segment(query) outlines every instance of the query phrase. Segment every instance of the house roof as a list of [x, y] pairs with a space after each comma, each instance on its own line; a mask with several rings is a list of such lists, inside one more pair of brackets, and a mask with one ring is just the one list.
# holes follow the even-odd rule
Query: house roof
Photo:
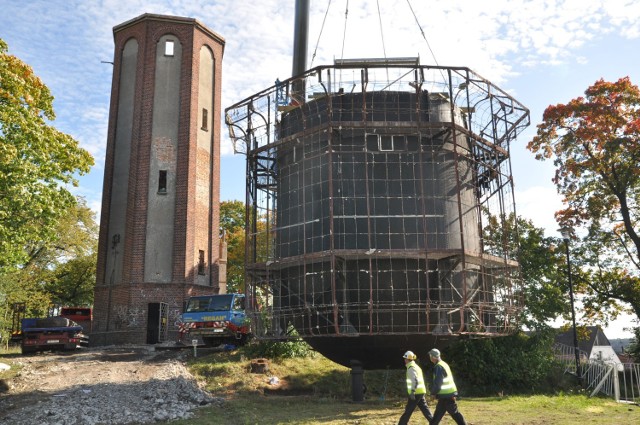
[[[594, 346], [611, 346], [610, 342], [604, 333], [600, 326], [589, 326], [585, 327], [580, 327], [577, 329], [578, 339], [578, 349], [586, 353], [588, 357], [589, 357]], [[570, 328], [569, 330], [558, 333], [555, 339], [555, 342], [572, 347], [574, 346], [573, 335], [573, 329]]]

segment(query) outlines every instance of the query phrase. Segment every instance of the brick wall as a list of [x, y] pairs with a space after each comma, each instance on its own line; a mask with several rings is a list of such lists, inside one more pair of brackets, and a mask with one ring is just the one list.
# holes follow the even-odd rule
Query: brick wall
[[[219, 171], [220, 161], [221, 69], [224, 40], [192, 19], [147, 14], [114, 27], [114, 71], [112, 87], [99, 243], [97, 279], [94, 296], [94, 324], [91, 336], [92, 344], [145, 343], [146, 337], [148, 307], [150, 303], [167, 303], [170, 335], [178, 329], [173, 325], [187, 298], [192, 295], [210, 294], [218, 292], [219, 226]], [[180, 88], [180, 108], [176, 173], [176, 196], [174, 230], [173, 245], [172, 283], [153, 283], [144, 281], [150, 159], [153, 154], [151, 139], [156, 61], [156, 45], [160, 37], [169, 33], [174, 35], [182, 45]], [[120, 250], [123, 260], [122, 281], [111, 282], [105, 269], [111, 246], [108, 225], [111, 208], [110, 203], [114, 170], [114, 158], [121, 62], [121, 53], [125, 43], [133, 37], [138, 41], [138, 55], [133, 113], [133, 128], [126, 212], [126, 234]], [[214, 110], [210, 112], [212, 119], [212, 158], [206, 160], [211, 164], [210, 201], [204, 205], [207, 224], [195, 222], [204, 215], [198, 211], [195, 193], [198, 177], [196, 166], [198, 119], [198, 70], [200, 49], [206, 44], [214, 54]], [[204, 239], [210, 268], [207, 285], [196, 285], [198, 244], [202, 244]]]

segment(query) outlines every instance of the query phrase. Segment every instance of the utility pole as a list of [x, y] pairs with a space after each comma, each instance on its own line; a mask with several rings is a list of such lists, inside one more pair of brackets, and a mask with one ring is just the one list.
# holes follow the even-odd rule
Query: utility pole
[[573, 334], [574, 353], [575, 357], [576, 371], [576, 375], [580, 384], [582, 380], [579, 351], [576, 324], [574, 301], [574, 294], [573, 289], [571, 267], [569, 246], [570, 234], [569, 230], [563, 229], [561, 232], [565, 245], [567, 264], [567, 271], [568, 279], [571, 310]]

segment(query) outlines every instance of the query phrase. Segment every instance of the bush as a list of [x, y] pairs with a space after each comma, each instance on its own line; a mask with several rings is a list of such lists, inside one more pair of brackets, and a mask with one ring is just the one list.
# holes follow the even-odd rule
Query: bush
[[554, 337], [553, 331], [535, 333], [529, 337], [523, 333], [495, 338], [479, 339], [469, 339], [457, 342], [445, 349], [444, 359], [450, 364], [461, 393], [468, 395], [485, 396], [508, 393], [513, 394], [552, 393], [564, 388], [563, 379], [563, 372], [556, 363], [552, 348]]
[[244, 347], [244, 352], [250, 357], [254, 358], [259, 357], [263, 357], [271, 359], [300, 358], [310, 357], [315, 355], [315, 353], [307, 343], [300, 339], [301, 340], [277, 341], [264, 341], [254, 342]]
[[631, 355], [635, 362], [640, 362], [640, 327], [636, 327], [635, 329], [634, 327], [634, 338], [631, 343], [628, 350], [630, 355]]

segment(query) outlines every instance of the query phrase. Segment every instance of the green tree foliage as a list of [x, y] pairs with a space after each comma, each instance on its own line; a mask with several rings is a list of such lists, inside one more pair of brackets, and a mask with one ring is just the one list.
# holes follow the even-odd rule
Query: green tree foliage
[[95, 252], [79, 257], [73, 258], [57, 267], [54, 272], [51, 279], [45, 285], [45, 290], [49, 295], [54, 304], [62, 306], [91, 306], [93, 302], [94, 285], [96, 280], [96, 270], [97, 256]]
[[634, 338], [631, 343], [628, 350], [629, 353], [633, 358], [636, 363], [640, 363], [640, 327], [638, 327], [634, 329]]
[[537, 134], [527, 146], [539, 160], [553, 159], [556, 169], [553, 180], [567, 207], [556, 213], [556, 218], [560, 225], [574, 230], [573, 257], [578, 264], [576, 280], [577, 290], [584, 294], [585, 307], [590, 316], [607, 321], [602, 312], [615, 312], [621, 302], [629, 304], [636, 316], [640, 318], [640, 237], [638, 229], [640, 186], [640, 90], [628, 78], [622, 78], [615, 82], [597, 81], [585, 91], [585, 96], [576, 98], [565, 104], [552, 105], [545, 110], [542, 123], [538, 125]]
[[562, 315], [569, 317], [570, 313], [570, 305], [567, 298], [568, 288], [566, 269], [566, 258], [561, 246], [562, 241], [552, 237], [545, 237], [544, 229], [535, 227], [532, 221], [512, 214], [507, 217], [490, 216], [484, 234], [485, 247], [491, 252], [497, 255], [503, 255], [505, 251], [517, 249], [515, 256], [520, 266], [521, 277], [523, 281], [523, 297], [525, 301], [525, 307], [519, 321], [523, 325], [529, 329], [544, 329], [549, 327], [548, 323]]
[[315, 356], [316, 353], [307, 343], [300, 339], [296, 340], [280, 341], [271, 341], [267, 340], [263, 341], [257, 341], [244, 347], [243, 350], [251, 357], [264, 357], [272, 359], [297, 358], [302, 358]]
[[57, 238], [54, 243], [38, 249], [39, 257], [32, 259], [43, 269], [50, 270], [49, 276], [45, 281], [44, 288], [55, 304], [69, 306], [89, 306], [93, 304], [93, 290], [96, 278], [97, 249], [98, 235], [99, 230], [94, 218], [94, 213], [86, 205], [84, 200], [80, 199], [79, 204], [58, 222], [57, 229]]
[[220, 225], [222, 230], [226, 232], [232, 232], [239, 228], [245, 229], [245, 205], [242, 201], [234, 200], [232, 201], [224, 201], [220, 203]]
[[7, 329], [11, 326], [12, 304], [22, 302], [26, 305], [25, 317], [46, 317], [53, 305], [66, 306], [92, 305], [95, 280], [98, 227], [95, 222], [93, 213], [81, 198], [76, 207], [68, 210], [66, 215], [59, 219], [53, 233], [57, 236], [55, 240], [30, 243], [28, 247], [28, 260], [20, 267], [0, 273], [0, 329]]
[[518, 258], [524, 282], [525, 294], [525, 308], [522, 323], [530, 329], [543, 329], [547, 327], [547, 323], [561, 315], [565, 315], [568, 319], [571, 312], [570, 305], [567, 295], [569, 293], [567, 277], [565, 270], [566, 259], [557, 238], [545, 237], [543, 228], [536, 228], [531, 221], [523, 218], [518, 218], [518, 239], [519, 245]]
[[8, 45], [0, 39], [0, 271], [23, 264], [29, 257], [28, 246], [35, 241], [50, 241], [56, 238], [55, 227], [57, 221], [77, 202], [68, 189], [68, 185], [77, 185], [76, 175], [88, 172], [93, 163], [91, 155], [79, 146], [78, 142], [70, 136], [59, 131], [49, 124], [55, 117], [52, 104], [53, 98], [48, 88], [34, 73], [32, 69], [16, 57], [8, 54]]
[[227, 292], [244, 292], [244, 273], [245, 251], [245, 206], [243, 202], [235, 200], [236, 201], [223, 201], [220, 205], [220, 221], [221, 229], [225, 236], [227, 243]]
[[445, 349], [442, 357], [451, 365], [459, 390], [465, 395], [480, 395], [484, 396], [501, 393], [511, 394], [542, 393], [559, 391], [559, 380], [562, 375], [562, 370], [558, 370], [552, 348], [555, 332], [550, 331], [538, 332], [529, 337], [523, 333], [496, 338], [462, 340]]

